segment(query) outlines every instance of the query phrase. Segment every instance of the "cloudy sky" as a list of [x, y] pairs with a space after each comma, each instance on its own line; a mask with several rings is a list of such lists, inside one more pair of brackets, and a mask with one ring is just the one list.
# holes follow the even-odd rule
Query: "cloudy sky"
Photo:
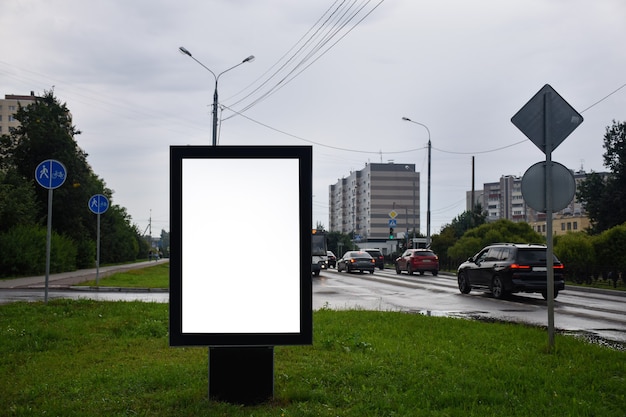
[[[425, 234], [428, 130], [432, 141], [432, 234], [465, 210], [465, 192], [472, 188], [472, 156], [474, 156], [476, 189], [505, 175], [522, 175], [534, 163], [545, 160], [545, 155], [510, 122], [511, 117], [545, 84], [549, 84], [586, 119], [553, 153], [553, 159], [574, 170], [602, 171], [602, 139], [607, 126], [626, 119], [626, 3], [622, 0], [378, 0], [374, 1], [274, 0], [4, 0], [0, 17], [0, 94], [40, 94], [49, 89], [72, 111], [75, 124], [83, 133], [76, 138], [94, 170], [114, 192], [112, 203], [125, 207], [140, 229], [147, 229], [151, 216], [153, 235], [169, 228], [169, 145], [210, 145], [212, 132], [211, 108], [215, 81], [211, 73], [177, 49], [182, 45], [217, 75], [252, 54], [257, 58], [219, 77], [220, 118], [219, 145], [313, 145], [314, 158], [314, 221], [328, 226], [328, 186], [369, 162], [415, 163], [421, 175], [421, 225]], [[426, 125], [428, 129], [402, 120], [403, 116]]]

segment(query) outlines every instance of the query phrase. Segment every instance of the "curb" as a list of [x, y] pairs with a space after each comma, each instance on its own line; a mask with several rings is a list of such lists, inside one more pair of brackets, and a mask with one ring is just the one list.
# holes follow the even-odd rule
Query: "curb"
[[121, 287], [110, 287], [78, 286], [70, 286], [65, 288], [70, 290], [90, 292], [128, 292], [139, 293], [143, 292], [150, 293], [162, 293], [169, 292], [169, 289], [163, 288], [143, 288]]

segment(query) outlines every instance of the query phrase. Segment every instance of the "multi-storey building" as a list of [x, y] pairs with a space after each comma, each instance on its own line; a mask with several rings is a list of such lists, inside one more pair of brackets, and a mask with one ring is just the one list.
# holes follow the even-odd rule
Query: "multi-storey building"
[[0, 135], [5, 134], [9, 134], [11, 129], [19, 126], [19, 122], [15, 120], [14, 116], [18, 109], [19, 105], [26, 107], [37, 99], [32, 90], [30, 95], [5, 95], [5, 99], [0, 99]]
[[415, 164], [377, 163], [368, 163], [362, 170], [351, 172], [349, 176], [340, 180], [335, 184], [329, 186], [329, 230], [345, 233], [353, 233], [356, 241], [364, 242], [389, 239], [391, 212], [396, 213], [394, 230], [397, 235], [420, 230], [420, 204], [419, 200], [420, 182], [420, 175], [415, 170]]
[[[525, 203], [521, 190], [522, 177], [507, 175], [501, 177], [499, 182], [485, 183], [482, 190], [473, 191], [474, 199], [474, 205], [480, 204], [487, 213], [487, 222], [502, 219], [508, 219], [515, 222], [523, 221], [529, 223], [536, 231], [545, 235], [546, 223], [546, 214], [535, 210]], [[567, 207], [553, 214], [553, 233], [560, 234], [569, 231], [582, 231], [590, 225], [582, 204], [574, 197]], [[576, 172], [572, 171], [576, 184], [585, 179], [588, 174], [582, 169]], [[472, 190], [466, 193], [467, 210], [472, 210]], [[603, 176], [607, 173], [598, 173]]]

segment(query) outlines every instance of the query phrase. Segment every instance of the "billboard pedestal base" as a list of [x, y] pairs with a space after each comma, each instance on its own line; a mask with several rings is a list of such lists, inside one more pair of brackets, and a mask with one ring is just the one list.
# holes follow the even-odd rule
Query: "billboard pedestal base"
[[209, 347], [209, 396], [211, 400], [247, 405], [258, 404], [272, 399], [274, 386], [274, 350], [272, 345], [262, 347]]

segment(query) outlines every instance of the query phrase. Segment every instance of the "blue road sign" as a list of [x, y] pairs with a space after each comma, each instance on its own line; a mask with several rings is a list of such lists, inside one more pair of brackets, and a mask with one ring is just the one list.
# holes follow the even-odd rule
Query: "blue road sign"
[[88, 203], [89, 208], [93, 213], [97, 214], [101, 214], [107, 211], [109, 205], [109, 201], [107, 197], [101, 194], [97, 194], [92, 196], [89, 200], [89, 205]]
[[397, 225], [397, 220], [395, 219], [389, 219], [388, 222], [389, 227], [396, 227]]
[[61, 186], [66, 181], [66, 168], [60, 161], [49, 159], [40, 163], [35, 170], [35, 179], [41, 186], [47, 189], [55, 189]]

